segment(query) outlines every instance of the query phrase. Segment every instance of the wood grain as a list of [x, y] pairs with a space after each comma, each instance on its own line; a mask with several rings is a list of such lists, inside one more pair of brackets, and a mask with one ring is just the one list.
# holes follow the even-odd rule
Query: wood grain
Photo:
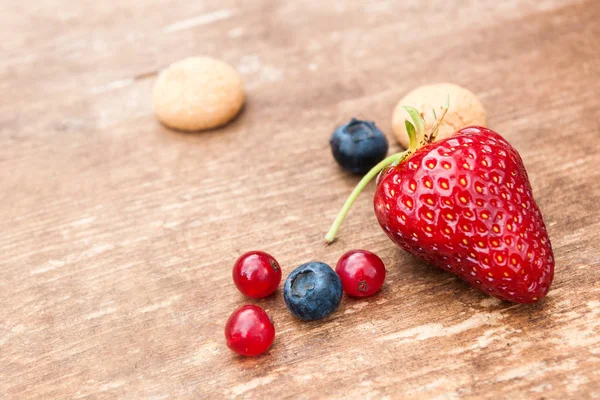
[[[600, 4], [597, 0], [423, 1], [256, 1], [212, 0], [189, 2], [175, 0], [79, 2], [49, 0], [24, 9], [21, 1], [7, 0], [0, 3], [0, 325], [0, 397], [13, 399], [130, 398], [166, 399], [229, 398], [507, 398], [522, 399], [600, 398], [600, 99]], [[389, 134], [394, 102], [417, 84], [450, 80], [475, 92], [488, 110], [490, 126], [505, 136], [522, 154], [556, 254], [556, 279], [547, 299], [531, 307], [500, 303], [395, 248], [378, 227], [372, 211], [371, 187], [352, 209], [335, 245], [324, 247], [321, 239], [356, 179], [341, 172], [330, 158], [327, 139], [333, 127], [353, 116], [375, 120]], [[222, 329], [231, 310], [247, 302], [233, 287], [229, 270], [240, 253], [257, 248], [275, 254], [286, 274], [299, 264], [314, 259], [332, 264], [350, 248], [366, 248], [381, 255], [390, 271], [382, 293], [363, 301], [344, 297], [340, 310], [324, 321], [301, 324], [286, 311], [281, 293], [258, 303], [272, 315], [277, 327], [277, 340], [267, 355], [254, 359], [239, 358], [226, 348]], [[189, 55], [212, 55], [234, 64], [244, 76], [249, 101], [241, 116], [224, 129], [191, 136], [161, 128], [151, 113], [150, 92], [157, 70]]]

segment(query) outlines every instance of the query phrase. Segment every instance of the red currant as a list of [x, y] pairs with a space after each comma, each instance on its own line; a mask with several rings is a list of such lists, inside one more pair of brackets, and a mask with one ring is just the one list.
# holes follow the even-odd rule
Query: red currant
[[338, 261], [336, 268], [337, 273], [341, 279], [344, 292], [351, 296], [364, 297], [372, 295], [378, 291], [385, 281], [386, 271], [383, 261], [374, 253], [364, 250], [351, 250], [343, 255]]
[[234, 282], [240, 292], [252, 298], [263, 298], [273, 293], [277, 288], [281, 280], [282, 272], [278, 263], [270, 254], [260, 251], [251, 251], [240, 256], [234, 265], [232, 274]]
[[233, 312], [227, 322], [225, 329], [225, 335], [228, 347], [237, 353], [246, 356], [256, 356], [261, 354], [269, 349], [274, 340], [275, 334], [275, 329], [273, 324], [267, 313], [260, 307], [253, 305], [245, 305]]

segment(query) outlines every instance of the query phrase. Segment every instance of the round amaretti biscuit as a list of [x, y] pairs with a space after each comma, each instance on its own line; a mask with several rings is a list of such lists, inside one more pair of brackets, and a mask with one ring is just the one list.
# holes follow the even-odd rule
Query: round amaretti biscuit
[[152, 98], [155, 113], [160, 122], [168, 127], [183, 131], [196, 131], [205, 130], [221, 126], [232, 120], [242, 108], [245, 98], [242, 79], [236, 70], [227, 63], [208, 57], [191, 57], [176, 62], [161, 72], [154, 86]]
[[427, 135], [436, 123], [433, 111], [434, 109], [439, 119], [445, 105], [449, 100], [449, 109], [439, 127], [436, 141], [441, 140], [450, 136], [459, 129], [472, 125], [486, 126], [486, 112], [481, 103], [471, 91], [455, 84], [447, 83], [437, 83], [418, 87], [407, 94], [398, 102], [393, 113], [392, 122], [393, 132], [396, 140], [407, 149], [409, 145], [408, 135], [406, 131], [405, 120], [413, 121], [402, 106], [411, 106], [417, 109], [424, 118], [426, 124], [425, 129]]

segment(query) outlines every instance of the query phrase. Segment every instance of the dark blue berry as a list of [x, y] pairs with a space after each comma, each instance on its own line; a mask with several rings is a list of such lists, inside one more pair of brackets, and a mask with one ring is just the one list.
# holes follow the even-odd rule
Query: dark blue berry
[[332, 153], [338, 164], [343, 168], [355, 174], [363, 174], [367, 172], [379, 162], [385, 158], [388, 150], [388, 143], [384, 134], [377, 128], [373, 122], [363, 121], [353, 118], [350, 122], [337, 128], [331, 137], [330, 142]]
[[341, 280], [334, 270], [328, 265], [320, 262], [309, 262], [298, 267], [287, 277], [284, 287], [284, 298], [286, 305], [295, 317], [305, 321], [311, 321], [323, 318], [335, 311], [338, 307], [341, 301], [342, 295], [342, 285]]

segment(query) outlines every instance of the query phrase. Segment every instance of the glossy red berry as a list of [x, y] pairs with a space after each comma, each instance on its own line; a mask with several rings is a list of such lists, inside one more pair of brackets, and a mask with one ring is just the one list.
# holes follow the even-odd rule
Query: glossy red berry
[[360, 297], [370, 296], [377, 292], [382, 286], [385, 280], [386, 272], [385, 266], [382, 260], [374, 253], [364, 250], [351, 250], [343, 255], [338, 261], [336, 268], [336, 272], [341, 278], [343, 289], [348, 295]]
[[267, 313], [260, 307], [253, 305], [245, 305], [233, 312], [227, 322], [225, 329], [225, 335], [228, 347], [237, 353], [246, 356], [257, 356], [267, 351], [273, 343], [275, 335], [275, 329], [273, 324]]
[[495, 132], [483, 127], [468, 127], [460, 130], [449, 138], [423, 146], [398, 165], [390, 168], [382, 175], [374, 200], [375, 213], [382, 228], [397, 245], [425, 261], [457, 275], [473, 286], [500, 299], [521, 303], [534, 303], [548, 294], [554, 273], [554, 255], [542, 215], [533, 197], [532, 188], [520, 155], [504, 138]]
[[277, 261], [270, 254], [260, 251], [251, 251], [240, 256], [234, 265], [232, 274], [234, 282], [239, 291], [249, 297], [254, 298], [263, 298], [273, 293], [277, 288], [281, 280], [281, 269]]

